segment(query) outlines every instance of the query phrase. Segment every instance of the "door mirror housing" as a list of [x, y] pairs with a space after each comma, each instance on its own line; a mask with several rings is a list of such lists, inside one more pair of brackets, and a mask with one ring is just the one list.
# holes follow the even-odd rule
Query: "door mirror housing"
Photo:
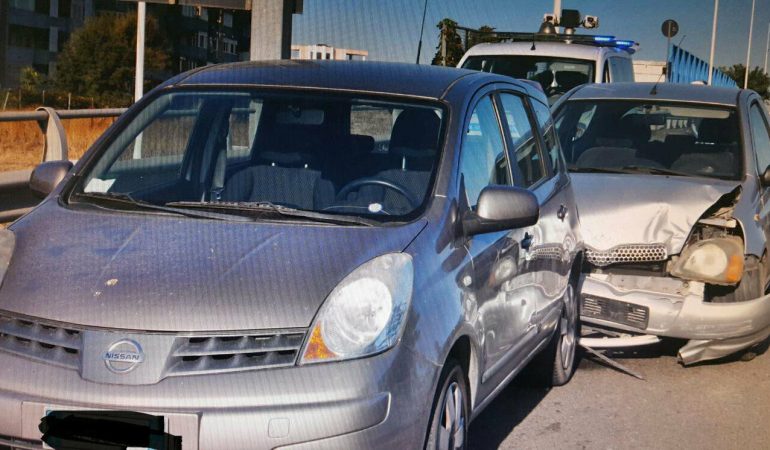
[[42, 199], [52, 192], [72, 168], [73, 164], [69, 161], [47, 161], [36, 166], [31, 175], [29, 183], [29, 188], [34, 195]]
[[535, 225], [539, 218], [539, 207], [537, 199], [533, 193], [525, 189], [509, 186], [488, 186], [481, 191], [475, 211], [467, 211], [462, 219], [463, 232], [467, 236], [525, 227]]
[[768, 166], [761, 175], [760, 178], [760, 184], [764, 187], [770, 187], [770, 166]]

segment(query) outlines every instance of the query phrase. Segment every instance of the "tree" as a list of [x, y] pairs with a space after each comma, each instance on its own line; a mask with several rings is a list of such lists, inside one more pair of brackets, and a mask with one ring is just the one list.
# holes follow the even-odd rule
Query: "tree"
[[[748, 88], [754, 90], [765, 99], [770, 99], [770, 78], [760, 67], [756, 67], [749, 72]], [[736, 81], [736, 82], [739, 87], [743, 87], [745, 78], [746, 69], [743, 64], [736, 64], [730, 67], [724, 67], [720, 68], [724, 73]]]
[[[92, 97], [102, 106], [123, 106], [132, 103], [135, 71], [136, 39], [136, 14], [117, 14], [96, 16], [88, 19], [83, 27], [74, 32], [58, 57], [55, 81], [57, 88], [77, 95]], [[170, 60], [167, 40], [161, 32], [156, 19], [148, 16], [145, 34], [145, 73], [150, 74], [164, 71], [168, 68]], [[158, 83], [145, 80], [145, 90]]]
[[[432, 65], [444, 65], [453, 67], [457, 65], [464, 54], [464, 50], [461, 38], [457, 31], [458, 23], [452, 19], [446, 18], [437, 24], [437, 28], [441, 30], [439, 36], [439, 43], [437, 47], [437, 51], [432, 61]], [[444, 60], [442, 44], [445, 40], [446, 44], [446, 60]]]
[[494, 32], [495, 28], [487, 25], [483, 25], [476, 31], [469, 34], [468, 37], [467, 48], [470, 48], [475, 45], [482, 43], [492, 42], [496, 42], [499, 40], [497, 36]]
[[34, 68], [28, 66], [22, 68], [20, 75], [20, 87], [27, 91], [38, 91], [48, 88], [48, 81], [47, 77], [34, 69]]

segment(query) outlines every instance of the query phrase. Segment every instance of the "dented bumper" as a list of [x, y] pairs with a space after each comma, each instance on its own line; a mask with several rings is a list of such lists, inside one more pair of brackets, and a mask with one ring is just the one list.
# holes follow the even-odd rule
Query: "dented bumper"
[[770, 337], [770, 296], [765, 296], [749, 301], [733, 303], [708, 303], [703, 301], [704, 284], [675, 278], [623, 275], [589, 274], [583, 278], [582, 293], [582, 319], [586, 322], [644, 334], [686, 339], [691, 340], [679, 352], [680, 361], [687, 364], [723, 357], [761, 342]]

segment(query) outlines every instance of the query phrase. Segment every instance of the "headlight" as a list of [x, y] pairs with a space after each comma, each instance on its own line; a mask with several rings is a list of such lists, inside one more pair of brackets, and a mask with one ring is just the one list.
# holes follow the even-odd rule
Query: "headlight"
[[6, 229], [0, 229], [0, 283], [1, 285], [11, 260], [15, 246], [15, 237], [14, 233]]
[[744, 265], [744, 250], [742, 240], [736, 236], [701, 240], [685, 248], [680, 257], [674, 264], [671, 270], [671, 274], [680, 278], [691, 279], [716, 284], [734, 284], [740, 281], [743, 273]]
[[321, 308], [311, 328], [310, 334], [302, 353], [301, 364], [357, 358], [381, 352], [391, 348], [400, 338], [411, 299], [413, 287], [413, 269], [411, 256], [399, 253], [380, 256], [360, 266], [345, 278], [331, 293]]

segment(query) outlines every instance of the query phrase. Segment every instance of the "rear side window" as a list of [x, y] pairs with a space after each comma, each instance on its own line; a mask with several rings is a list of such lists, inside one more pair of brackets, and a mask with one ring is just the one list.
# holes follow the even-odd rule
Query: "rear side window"
[[540, 131], [544, 138], [545, 146], [545, 151], [550, 162], [553, 173], [557, 173], [561, 160], [561, 151], [558, 139], [556, 134], [553, 120], [549, 108], [540, 102], [533, 100], [531, 102], [537, 118]]
[[536, 135], [533, 131], [525, 105], [520, 97], [512, 94], [502, 93], [500, 97], [504, 112], [504, 116], [509, 129], [512, 155], [519, 169], [520, 179], [516, 179], [516, 184], [522, 187], [529, 187], [536, 183], [544, 177], [545, 173], [542, 155], [541, 156], [537, 142]]
[[609, 63], [611, 74], [611, 82], [633, 82], [634, 80], [633, 67], [630, 59], [619, 57], [609, 57]]
[[758, 104], [754, 103], [751, 107], [750, 117], [751, 125], [751, 129], [754, 146], [754, 150], [756, 154], [758, 170], [761, 174], [770, 164], [770, 138], [766, 121], [763, 112]]

